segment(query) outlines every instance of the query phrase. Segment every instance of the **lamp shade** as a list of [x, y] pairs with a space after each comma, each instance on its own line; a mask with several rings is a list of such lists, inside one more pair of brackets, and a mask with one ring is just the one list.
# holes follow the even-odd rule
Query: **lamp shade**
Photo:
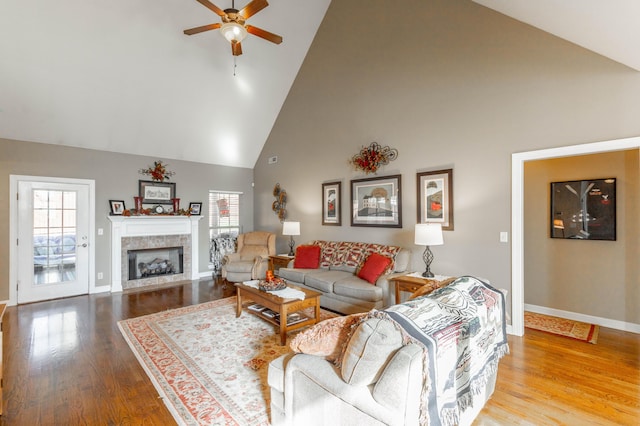
[[425, 224], [415, 224], [415, 245], [424, 245], [428, 246], [439, 245], [443, 245], [443, 237], [442, 228], [441, 224], [437, 223], [429, 223]]
[[241, 42], [247, 35], [247, 31], [245, 27], [235, 22], [228, 22], [221, 25], [220, 30], [221, 34], [230, 42], [236, 41], [237, 42]]
[[285, 235], [300, 235], [300, 222], [287, 221], [283, 223], [283, 229], [282, 234]]

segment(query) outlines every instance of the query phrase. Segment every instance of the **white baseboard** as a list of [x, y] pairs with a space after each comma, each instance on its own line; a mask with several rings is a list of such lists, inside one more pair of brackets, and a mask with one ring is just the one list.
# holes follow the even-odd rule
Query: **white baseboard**
[[622, 321], [599, 317], [550, 308], [529, 304], [524, 304], [525, 311], [526, 311], [564, 318], [598, 325], [604, 327], [640, 334], [640, 324], [631, 323]]
[[111, 291], [111, 286], [109, 285], [105, 286], [95, 286], [94, 288], [90, 289], [90, 294], [95, 294], [109, 292]]

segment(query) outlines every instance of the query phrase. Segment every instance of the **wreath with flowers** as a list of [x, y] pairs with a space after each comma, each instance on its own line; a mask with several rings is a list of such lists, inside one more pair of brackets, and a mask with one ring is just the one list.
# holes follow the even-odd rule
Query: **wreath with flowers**
[[140, 169], [139, 172], [141, 174], [150, 176], [153, 181], [162, 182], [165, 180], [169, 180], [171, 176], [175, 175], [175, 172], [167, 170], [167, 164], [165, 164], [161, 161], [155, 161], [153, 167], [149, 167], [145, 169]]
[[380, 166], [385, 165], [397, 158], [398, 154], [398, 150], [394, 148], [390, 148], [389, 146], [380, 146], [377, 142], [373, 142], [367, 147], [363, 147], [358, 154], [354, 155], [348, 162], [353, 165], [356, 170], [362, 170], [367, 174], [376, 172]]

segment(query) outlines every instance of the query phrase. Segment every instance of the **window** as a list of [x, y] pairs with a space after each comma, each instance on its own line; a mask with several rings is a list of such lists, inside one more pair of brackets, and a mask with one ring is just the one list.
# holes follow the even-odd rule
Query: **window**
[[209, 223], [210, 239], [213, 240], [213, 238], [230, 236], [234, 237], [241, 233], [240, 218], [240, 200], [242, 193], [235, 192], [209, 191]]

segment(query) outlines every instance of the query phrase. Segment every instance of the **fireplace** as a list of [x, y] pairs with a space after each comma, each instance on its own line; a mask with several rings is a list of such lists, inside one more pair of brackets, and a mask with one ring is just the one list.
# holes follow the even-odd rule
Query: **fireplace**
[[[111, 278], [112, 282], [111, 291], [115, 292], [152, 286], [164, 285], [176, 282], [198, 279], [200, 274], [198, 268], [198, 223], [202, 216], [118, 216], [108, 216], [111, 223]], [[150, 252], [150, 256], [132, 262], [128, 254], [133, 251]], [[138, 264], [142, 262], [148, 264], [142, 273]], [[172, 266], [168, 268], [164, 261], [170, 262]], [[175, 252], [169, 254], [167, 250]]]
[[182, 274], [183, 270], [184, 251], [182, 247], [168, 247], [164, 248], [128, 250], [128, 281], [165, 275]]

